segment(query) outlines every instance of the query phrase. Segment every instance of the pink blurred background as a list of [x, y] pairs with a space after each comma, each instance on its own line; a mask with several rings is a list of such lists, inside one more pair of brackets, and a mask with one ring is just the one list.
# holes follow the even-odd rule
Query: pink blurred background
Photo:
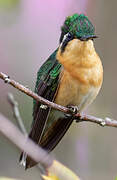
[[[117, 13], [116, 9], [117, 5], [117, 1], [95, 0], [55, 0], [24, 0], [0, 0], [0, 71], [6, 73], [12, 78], [29, 87], [30, 87], [33, 91], [37, 72], [40, 66], [55, 49], [58, 46], [60, 33], [60, 28], [66, 16], [76, 13], [85, 13], [90, 19], [96, 27], [96, 34], [100, 37], [95, 40], [95, 47], [101, 58], [104, 66], [104, 81], [103, 86], [99, 95], [93, 104], [88, 109], [87, 113], [100, 117], [105, 117], [105, 116], [117, 119], [117, 85], [116, 81], [117, 73], [116, 67], [117, 67], [116, 55], [117, 25]], [[109, 128], [107, 127], [103, 128], [97, 125], [89, 123], [80, 123], [78, 124], [74, 123], [59, 145], [57, 147], [52, 154], [59, 160], [70, 168], [84, 180], [97, 180], [101, 179], [106, 180], [114, 179], [117, 175], [117, 144], [116, 140], [117, 132], [116, 128]], [[0, 139], [0, 175], [3, 176], [15, 177], [21, 179], [27, 180], [34, 179], [39, 179], [39, 173], [37, 169], [33, 168], [25, 172], [23, 168], [18, 164], [18, 160], [20, 152], [10, 143], [6, 139], [1, 136]], [[8, 103], [6, 97], [8, 92], [12, 92], [19, 103], [19, 106], [23, 120], [28, 131], [32, 120], [32, 99], [19, 92], [15, 89], [4, 83], [0, 79], [0, 112], [1, 112], [15, 123], [10, 105]]]

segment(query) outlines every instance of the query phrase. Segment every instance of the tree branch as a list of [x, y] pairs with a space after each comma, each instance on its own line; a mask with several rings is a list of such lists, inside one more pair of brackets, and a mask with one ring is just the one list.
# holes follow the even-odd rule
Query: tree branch
[[[53, 160], [51, 156], [46, 152], [41, 149], [43, 148], [41, 148], [36, 144], [28, 138], [23, 135], [18, 128], [14, 125], [6, 118], [1, 114], [0, 115], [0, 132], [5, 136], [20, 149], [23, 151], [28, 153], [30, 157], [34, 159], [37, 162], [41, 162], [46, 168], [50, 167], [51, 163], [52, 165]], [[33, 146], [33, 150], [32, 148]]]
[[14, 117], [15, 117], [17, 124], [20, 129], [25, 136], [28, 136], [27, 132], [23, 123], [23, 121], [20, 115], [19, 108], [18, 107], [18, 103], [14, 98], [13, 94], [9, 93], [8, 94], [7, 99], [8, 97], [8, 102], [9, 102], [12, 108]]
[[8, 119], [1, 114], [0, 115], [0, 133], [1, 133], [6, 137], [20, 149], [23, 151], [25, 151], [34, 161], [39, 162], [42, 164], [45, 169], [47, 173], [46, 176], [42, 176], [45, 180], [47, 175], [47, 177], [55, 176], [57, 178], [53, 178], [53, 180], [57, 179], [66, 180], [64, 179], [71, 180], [80, 180], [72, 171], [63, 165], [59, 162], [53, 159], [49, 154], [36, 144], [30, 139], [25, 137], [15, 125], [11, 123]]
[[74, 114], [72, 110], [66, 107], [64, 107], [60, 105], [54, 103], [47, 100], [33, 92], [29, 89], [17, 82], [11, 79], [10, 78], [10, 77], [5, 74], [1, 72], [0, 75], [0, 79], [3, 79], [5, 83], [7, 83], [11, 85], [19, 90], [24, 93], [31, 97], [37, 101], [42, 102], [40, 103], [45, 104], [50, 107], [63, 112], [67, 114], [69, 114], [73, 115], [75, 120], [77, 121], [75, 122], [83, 122], [83, 121], [95, 123], [100, 125], [104, 127], [105, 126], [113, 127], [117, 127], [117, 121], [109, 118], [107, 116], [105, 119], [99, 118], [93, 116], [81, 114]]
[[83, 114], [81, 115], [76, 115], [75, 117], [77, 118], [76, 122], [81, 122], [85, 121], [86, 122], [90, 122], [98, 124], [103, 127], [105, 126], [112, 127], [116, 127], [117, 129], [117, 120], [114, 120], [107, 117], [104, 119], [89, 115], [85, 115]]
[[5, 83], [7, 83], [11, 85], [20, 91], [26, 94], [31, 97], [37, 101], [42, 102], [40, 103], [45, 104], [50, 107], [58, 110], [68, 114], [72, 114], [72, 110], [71, 110], [68, 108], [64, 107], [60, 105], [58, 105], [43, 98], [44, 97], [39, 96], [35, 93], [33, 92], [29, 89], [17, 82], [11, 79], [10, 78], [10, 77], [5, 74], [1, 72], [0, 75], [0, 79], [3, 79]]

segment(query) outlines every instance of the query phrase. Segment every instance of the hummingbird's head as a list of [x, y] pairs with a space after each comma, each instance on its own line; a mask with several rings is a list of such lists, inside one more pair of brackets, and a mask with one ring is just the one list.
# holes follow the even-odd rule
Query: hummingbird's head
[[62, 27], [61, 26], [61, 31], [60, 44], [63, 44], [61, 45], [61, 49], [63, 52], [68, 42], [74, 39], [78, 39], [82, 41], [86, 41], [90, 39], [96, 38], [97, 36], [95, 34], [95, 29], [93, 25], [89, 20], [88, 17], [83, 14], [77, 15], [79, 14], [75, 14], [71, 16], [69, 16], [67, 17]]

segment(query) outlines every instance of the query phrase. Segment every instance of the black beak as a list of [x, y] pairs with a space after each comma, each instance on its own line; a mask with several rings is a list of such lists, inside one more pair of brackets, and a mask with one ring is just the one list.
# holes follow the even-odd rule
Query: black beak
[[98, 38], [98, 36], [94, 35], [87, 35], [89, 36], [80, 37], [79, 39], [82, 41], [86, 41], [90, 39]]

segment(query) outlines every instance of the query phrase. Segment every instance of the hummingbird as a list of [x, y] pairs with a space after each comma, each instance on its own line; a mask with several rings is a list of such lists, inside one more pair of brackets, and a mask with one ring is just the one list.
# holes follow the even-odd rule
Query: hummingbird
[[[95, 28], [87, 16], [83, 14], [74, 14], [66, 18], [63, 25], [61, 28], [61, 34], [59, 42], [59, 46], [45, 62], [40, 68], [37, 74], [37, 78], [35, 88], [35, 92], [39, 95], [48, 100], [54, 102], [59, 105], [74, 108], [79, 114], [91, 104], [98, 94], [102, 84], [103, 78], [103, 67], [100, 58], [96, 52], [94, 45], [94, 40], [97, 36], [95, 34]], [[33, 120], [29, 137], [36, 143], [48, 152], [51, 152], [56, 146], [58, 144], [69, 128], [73, 121], [73, 116], [68, 116], [62, 112], [51, 108], [35, 100], [34, 99], [33, 106]], [[20, 161], [24, 164], [26, 169], [32, 167], [37, 164], [24, 152], [20, 155]]]

